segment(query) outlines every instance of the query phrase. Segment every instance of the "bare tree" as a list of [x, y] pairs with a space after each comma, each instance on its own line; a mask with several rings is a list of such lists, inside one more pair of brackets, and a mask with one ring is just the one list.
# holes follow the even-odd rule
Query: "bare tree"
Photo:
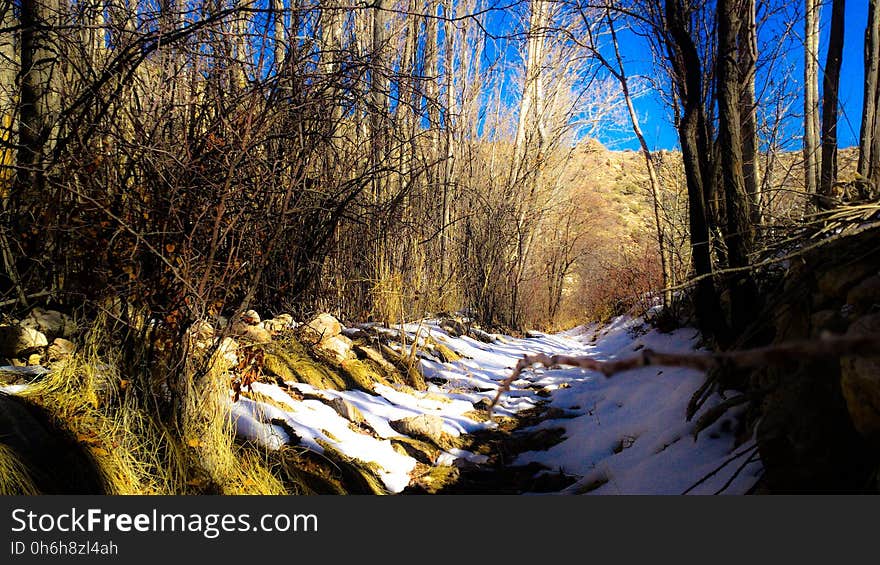
[[845, 9], [845, 0], [833, 0], [828, 49], [826, 56], [823, 85], [821, 146], [822, 150], [819, 190], [818, 189], [820, 207], [826, 208], [830, 206], [833, 195], [833, 187], [837, 180], [838, 167], [837, 158], [838, 94], [843, 52]]
[[741, 90], [739, 107], [743, 145], [743, 169], [745, 189], [751, 200], [751, 221], [756, 227], [763, 223], [763, 202], [760, 183], [759, 150], [756, 91], [756, 68], [758, 56], [757, 39], [756, 0], [744, 0], [742, 9], [744, 17], [740, 25], [737, 41], [739, 58], [738, 69], [741, 80]]
[[[11, 169], [15, 157], [13, 147], [15, 108], [17, 96], [15, 86], [18, 69], [15, 40], [15, 34], [10, 31], [4, 31], [0, 36], [0, 182], [4, 188], [0, 197], [4, 199], [8, 196], [5, 184], [12, 178]], [[17, 19], [13, 11], [13, 4], [5, 1], [0, 8], [0, 29], [9, 30], [14, 29]]]
[[819, 25], [821, 0], [805, 0], [804, 29], [805, 27], [804, 42], [804, 132], [803, 145], [805, 176], [805, 188], [807, 195], [807, 211], [812, 207], [812, 201], [818, 191], [820, 176], [821, 156], [819, 151], [820, 143], [820, 136], [818, 106], [819, 102], [818, 69], [819, 47]]
[[672, 298], [672, 291], [667, 289], [673, 284], [673, 277], [668, 247], [664, 230], [660, 215], [660, 184], [655, 165], [653, 155], [647, 143], [640, 126], [639, 119], [634, 106], [627, 76], [620, 50], [615, 26], [611, 13], [611, 5], [606, 6], [605, 15], [615, 56], [615, 64], [611, 65], [597, 50], [593, 51], [603, 64], [619, 82], [633, 132], [639, 142], [648, 175], [652, 201], [652, 206], [663, 280], [663, 306], [670, 306]]
[[[721, 176], [725, 198], [726, 229], [724, 233], [729, 266], [733, 268], [747, 267], [750, 263], [750, 255], [754, 247], [755, 231], [752, 222], [754, 215], [751, 210], [752, 202], [746, 188], [743, 153], [744, 143], [741, 114], [743, 93], [739, 64], [739, 49], [751, 49], [737, 42], [741, 27], [750, 24], [746, 19], [748, 12], [742, 9], [741, 0], [719, 0], [717, 11], [718, 55], [717, 88]], [[732, 281], [730, 292], [730, 306], [733, 331], [742, 331], [751, 320], [757, 308], [757, 289], [751, 276], [747, 274]]]
[[880, 104], [880, 88], [878, 88], [880, 73], [880, 13], [876, 0], [869, 0], [868, 19], [865, 34], [864, 51], [865, 85], [863, 93], [862, 118], [859, 142], [859, 157], [857, 170], [862, 182], [871, 186], [870, 192], [877, 193], [878, 185], [880, 178], [880, 128], [878, 128], [878, 104]]
[[723, 317], [712, 277], [713, 268], [711, 256], [707, 195], [711, 193], [707, 185], [712, 183], [713, 167], [703, 100], [704, 87], [702, 65], [698, 51], [690, 32], [691, 10], [682, 0], [665, 0], [665, 20], [667, 28], [664, 39], [678, 97], [681, 101], [682, 111], [678, 127], [688, 191], [691, 252], [694, 274], [698, 279], [695, 290], [694, 300], [702, 328], [708, 334], [719, 335], [725, 332]]

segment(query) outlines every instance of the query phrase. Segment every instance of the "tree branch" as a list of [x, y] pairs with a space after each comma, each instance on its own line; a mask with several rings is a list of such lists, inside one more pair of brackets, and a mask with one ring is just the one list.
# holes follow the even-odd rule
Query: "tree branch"
[[564, 365], [600, 372], [607, 378], [619, 373], [647, 366], [670, 366], [691, 368], [703, 371], [723, 366], [741, 368], [760, 367], [810, 359], [847, 356], [880, 356], [880, 334], [868, 334], [856, 336], [824, 336], [815, 340], [804, 340], [745, 350], [715, 353], [667, 353], [644, 349], [631, 357], [612, 361], [601, 361], [589, 357], [537, 354], [524, 356], [515, 366], [511, 375], [503, 380], [489, 409], [490, 413], [505, 392], [509, 391], [512, 384], [525, 370], [537, 365], [553, 368]]

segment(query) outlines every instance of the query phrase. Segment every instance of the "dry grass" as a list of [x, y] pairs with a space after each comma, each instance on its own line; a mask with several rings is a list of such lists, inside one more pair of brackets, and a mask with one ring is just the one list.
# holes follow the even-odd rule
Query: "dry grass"
[[17, 495], [36, 495], [41, 494], [34, 482], [28, 470], [21, 462], [17, 454], [10, 448], [3, 444], [0, 444], [0, 495], [4, 496]]
[[88, 341], [75, 356], [55, 366], [51, 372], [23, 393], [27, 399], [43, 407], [68, 428], [79, 442], [90, 451], [98, 466], [109, 494], [196, 494], [207, 492], [230, 494], [282, 494], [287, 492], [280, 479], [270, 471], [264, 457], [254, 450], [247, 450], [235, 443], [234, 430], [228, 414], [229, 376], [216, 364], [196, 383], [190, 383], [183, 392], [180, 429], [172, 429], [158, 417], [155, 408], [138, 399], [130, 382], [119, 373], [120, 359], [98, 354], [106, 340], [103, 320], [98, 320], [88, 334]]

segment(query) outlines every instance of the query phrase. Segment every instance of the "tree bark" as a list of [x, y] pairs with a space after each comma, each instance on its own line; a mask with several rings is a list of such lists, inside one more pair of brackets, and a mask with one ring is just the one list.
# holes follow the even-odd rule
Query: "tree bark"
[[270, 0], [273, 20], [273, 38], [274, 44], [273, 55], [276, 72], [281, 73], [283, 68], [286, 53], [287, 43], [284, 15], [284, 4], [283, 0]]
[[[18, 73], [14, 33], [1, 33], [0, 38], [0, 201], [5, 201], [9, 194], [9, 183], [13, 177], [15, 132], [15, 111], [18, 95], [16, 87], [16, 77]], [[12, 2], [4, 2], [0, 7], [0, 27], [10, 29], [16, 24]]]
[[833, 188], [837, 178], [837, 149], [838, 97], [840, 73], [843, 52], [845, 8], [845, 0], [832, 0], [832, 14], [828, 50], [826, 58], [823, 87], [822, 122], [822, 157], [819, 190], [819, 203], [821, 207], [828, 208], [832, 206], [833, 198]]
[[742, 84], [739, 106], [743, 145], [743, 171], [746, 191], [750, 199], [752, 224], [759, 227], [763, 222], [763, 202], [760, 179], [759, 154], [759, 143], [757, 129], [757, 110], [755, 80], [757, 57], [756, 0], [744, 0], [743, 14], [745, 18], [740, 27], [738, 35], [739, 53], [739, 72]]
[[878, 76], [880, 76], [880, 10], [878, 10], [877, 0], [869, 0], [868, 19], [865, 34], [864, 53], [865, 85], [863, 93], [863, 108], [860, 132], [859, 155], [857, 170], [863, 183], [873, 184], [872, 192], [876, 193], [878, 177], [876, 163], [880, 162], [880, 156], [875, 151], [878, 130], [877, 125], [878, 99]]
[[[659, 255], [661, 260], [661, 266], [663, 290], [663, 306], [668, 307], [672, 300], [672, 291], [667, 289], [671, 286], [672, 275], [668, 251], [663, 226], [660, 217], [660, 185], [655, 166], [653, 155], [646, 141], [640, 126], [639, 119], [633, 104], [627, 76], [621, 55], [615, 27], [611, 16], [610, 9], [606, 9], [606, 19], [608, 23], [617, 66], [612, 72], [620, 84], [632, 128], [641, 148], [649, 178]], [[557, 302], [561, 301], [561, 285], [560, 287]]]
[[53, 47], [55, 33], [60, 16], [60, 4], [58, 0], [22, 0], [20, 18], [22, 28], [20, 44], [20, 61], [21, 77], [19, 97], [19, 147], [17, 163], [17, 187], [13, 196], [22, 204], [43, 191], [45, 176], [45, 152], [50, 149], [54, 122], [58, 108], [58, 91], [53, 85], [58, 63], [57, 54]]
[[[753, 215], [744, 172], [742, 117], [740, 113], [742, 105], [742, 93], [738, 62], [738, 50], [742, 48], [737, 41], [741, 26], [747, 25], [743, 18], [744, 11], [740, 0], [719, 0], [717, 11], [717, 51], [716, 93], [718, 100], [718, 115], [721, 177], [724, 194], [726, 223], [724, 235], [729, 266], [733, 268], [748, 267], [754, 243], [754, 228], [751, 223]], [[757, 289], [750, 274], [730, 278], [730, 308], [732, 329], [736, 332], [743, 331], [751, 321], [757, 306]]]
[[700, 58], [689, 29], [689, 15], [682, 0], [665, 0], [665, 10], [668, 35], [666, 41], [668, 57], [673, 70], [675, 87], [682, 106], [681, 117], [678, 128], [688, 194], [690, 239], [693, 273], [698, 278], [694, 294], [694, 302], [701, 330], [708, 335], [721, 336], [726, 330], [714, 282], [705, 196], [706, 190], [705, 183], [711, 180], [712, 167], [708, 141], [706, 137], [705, 116], [701, 99], [703, 84]]
[[545, 0], [531, 0], [525, 67], [525, 75], [516, 134], [512, 174], [510, 184], [514, 186], [530, 167], [528, 161], [533, 144], [537, 155], [541, 153], [546, 140], [546, 134], [543, 121], [545, 90], [542, 69], [544, 54], [546, 21], [548, 10]]
[[444, 16], [449, 22], [441, 21], [437, 39], [439, 48], [439, 34], [442, 30], [445, 40], [444, 51], [445, 95], [445, 110], [444, 125], [445, 139], [444, 148], [445, 152], [443, 161], [444, 169], [442, 184], [441, 239], [441, 248], [442, 260], [441, 271], [444, 276], [449, 272], [449, 249], [450, 241], [449, 230], [452, 220], [454, 158], [454, 124], [453, 117], [456, 113], [455, 94], [454, 67], [456, 47], [454, 28], [450, 21], [456, 17], [456, 6], [453, 0], [444, 0], [443, 9]]
[[754, 230], [750, 223], [751, 213], [750, 199], [746, 187], [744, 153], [744, 137], [742, 129], [741, 104], [741, 82], [739, 74], [737, 37], [743, 23], [740, 3], [736, 0], [719, 0], [717, 21], [718, 45], [716, 84], [716, 94], [718, 98], [719, 133], [722, 184], [725, 196], [726, 228], [725, 238], [728, 250], [728, 259], [731, 267], [740, 267], [748, 265], [748, 255], [752, 249], [754, 241]]
[[805, 0], [805, 10], [804, 25], [805, 31], [804, 54], [804, 83], [805, 87], [804, 104], [804, 129], [803, 146], [806, 200], [805, 210], [808, 214], [813, 208], [814, 198], [818, 191], [820, 163], [819, 144], [819, 124], [818, 103], [819, 97], [818, 76], [819, 38], [820, 0]]

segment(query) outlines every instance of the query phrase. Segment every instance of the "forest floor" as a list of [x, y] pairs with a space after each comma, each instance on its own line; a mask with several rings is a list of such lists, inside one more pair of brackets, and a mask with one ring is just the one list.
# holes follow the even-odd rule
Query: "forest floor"
[[[358, 341], [353, 349], [371, 358], [355, 359], [353, 353], [334, 370], [316, 361], [291, 361], [299, 377], [312, 370], [311, 384], [282, 377], [267, 361], [265, 375], [241, 388], [236, 398], [217, 388], [222, 413], [230, 414], [239, 441], [282, 456], [290, 454], [295, 475], [304, 480], [306, 491], [318, 493], [349, 492], [408, 494], [523, 494], [527, 493], [598, 494], [742, 494], [751, 491], [763, 471], [754, 440], [742, 432], [742, 407], [730, 410], [696, 435], [700, 418], [725, 400], [720, 393], [711, 395], [689, 422], [686, 417], [689, 401], [704, 382], [704, 375], [694, 369], [649, 366], [608, 377], [578, 368], [537, 368], [523, 372], [489, 412], [501, 384], [522, 357], [539, 353], [590, 357], [600, 360], [625, 358], [644, 348], [665, 352], [686, 352], [698, 349], [699, 333], [690, 327], [663, 333], [638, 318], [619, 317], [604, 325], [594, 324], [555, 334], [528, 332], [524, 339], [488, 333], [446, 320], [425, 320], [395, 328], [367, 325], [346, 327], [332, 343], [342, 343], [346, 334]], [[383, 350], [420, 368], [415, 373], [425, 386], [416, 387], [381, 379], [370, 381], [356, 375]], [[40, 378], [42, 367], [0, 367], [28, 378]], [[0, 388], [11, 395], [28, 391], [30, 384], [17, 384]], [[355, 379], [356, 388], [326, 380], [340, 375]], [[372, 347], [364, 339], [379, 339]]]
[[[425, 351], [419, 361], [429, 389], [421, 392], [376, 384], [374, 394], [352, 390], [320, 390], [302, 383], [286, 383], [287, 391], [268, 383], [255, 383], [254, 392], [274, 400], [269, 404], [243, 397], [235, 407], [241, 433], [267, 444], [289, 442], [292, 430], [299, 445], [320, 451], [329, 447], [372, 468], [390, 493], [516, 493], [541, 492], [615, 494], [744, 494], [754, 486], [763, 470], [752, 439], [743, 436], [739, 423], [741, 413], [734, 408], [694, 438], [698, 418], [724, 400], [720, 394], [710, 398], [690, 422], [685, 420], [688, 402], [703, 382], [703, 374], [693, 369], [646, 367], [607, 378], [598, 373], [572, 368], [537, 369], [524, 372], [494, 408], [491, 421], [487, 410], [500, 385], [523, 355], [539, 353], [591, 356], [602, 361], [629, 356], [644, 347], [670, 352], [687, 352], [698, 348], [698, 332], [687, 327], [663, 334], [637, 318], [620, 317], [605, 325], [595, 324], [552, 335], [532, 332], [525, 339], [493, 334], [490, 342], [448, 332], [434, 319], [404, 326], [410, 344], [424, 335], [450, 349], [459, 359], [445, 362]], [[358, 428], [340, 414], [338, 398], [357, 410]], [[416, 420], [419, 426], [414, 432], [397, 425], [401, 420]], [[440, 446], [439, 452], [420, 448], [416, 440]]]

